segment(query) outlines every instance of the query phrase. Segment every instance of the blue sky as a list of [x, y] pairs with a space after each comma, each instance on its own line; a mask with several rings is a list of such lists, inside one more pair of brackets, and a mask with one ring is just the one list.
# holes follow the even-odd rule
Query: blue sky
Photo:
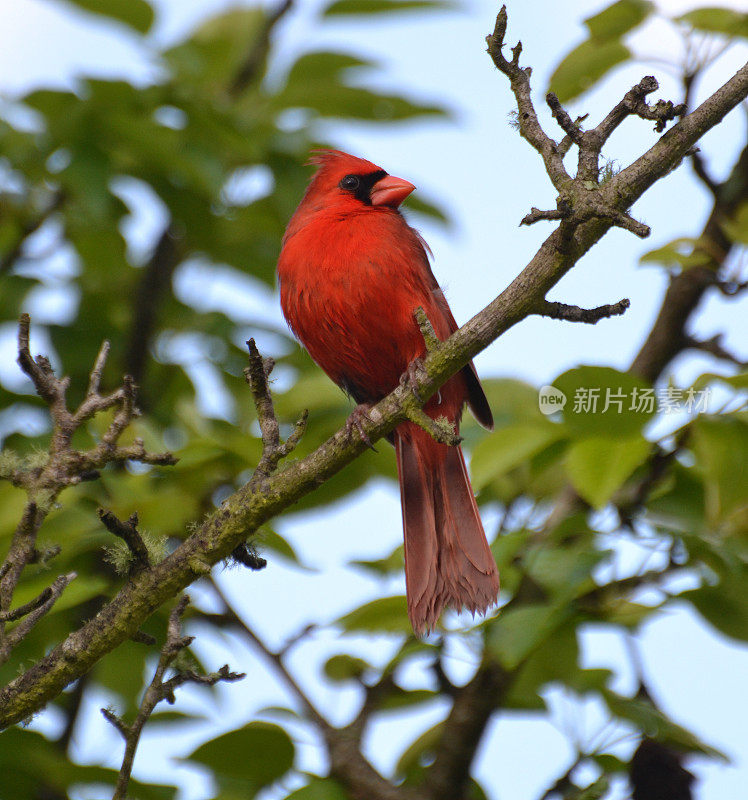
[[[348, 23], [317, 25], [313, 19], [318, 0], [308, 0], [281, 28], [282, 57], [306, 49], [336, 47], [370, 55], [382, 68], [360, 77], [369, 85], [411, 93], [418, 98], [442, 102], [454, 112], [452, 122], [404, 125], [383, 130], [362, 124], [325, 123], [324, 132], [338, 146], [365, 157], [413, 183], [430, 198], [440, 200], [455, 216], [448, 230], [417, 220], [434, 253], [434, 267], [459, 321], [464, 322], [504, 288], [530, 258], [551, 227], [517, 227], [530, 206], [554, 207], [554, 193], [538, 157], [507, 123], [513, 100], [505, 79], [495, 71], [484, 50], [498, 4], [484, 0], [466, 0], [460, 12], [399, 18], [365, 26]], [[655, 186], [633, 209], [634, 216], [653, 227], [648, 242], [614, 229], [553, 291], [549, 298], [591, 307], [630, 297], [628, 314], [591, 327], [534, 319], [521, 323], [475, 360], [482, 375], [517, 377], [540, 386], [579, 363], [627, 367], [653, 320], [666, 284], [658, 268], [638, 266], [641, 254], [678, 236], [697, 232], [708, 210], [708, 200], [685, 165]], [[377, 484], [330, 509], [281, 522], [280, 529], [319, 573], [301, 574], [276, 563], [257, 575], [221, 573], [222, 583], [238, 603], [272, 605], [275, 613], [252, 620], [273, 645], [317, 616], [331, 619], [384, 589], [342, 566], [352, 558], [378, 557], [400, 541], [400, 512], [396, 487]], [[700, 777], [699, 800], [737, 798], [748, 782], [748, 744], [743, 729], [748, 708], [735, 706], [744, 693], [746, 650], [721, 637], [684, 609], [670, 611], [645, 627], [640, 643], [659, 701], [682, 723], [736, 758], [731, 768], [695, 760], [690, 766]], [[0, 0], [0, 91], [13, 94], [38, 85], [71, 86], [77, 74], [123, 76], [146, 83], [158, 74], [150, 53], [124, 30], [71, 11], [67, 5], [39, 0]], [[563, 770], [570, 755], [565, 739], [554, 726], [517, 715], [503, 715], [480, 753], [476, 770], [495, 798], [529, 800]], [[606, 4], [595, 0], [524, 2], [509, 2], [509, 40], [523, 39], [523, 63], [531, 65], [539, 108], [549, 75], [562, 56], [584, 38], [581, 20]], [[227, 729], [246, 721], [252, 709], [280, 702], [284, 690], [258, 667], [253, 655], [237, 642], [210, 642], [205, 648], [206, 661], [252, 672], [252, 680], [221, 690], [222, 706], [213, 713]], [[676, 99], [680, 90], [664, 68], [643, 63], [626, 66], [570, 109], [598, 120], [643, 74], [656, 74], [662, 86], [659, 96]], [[300, 650], [290, 663], [334, 718], [344, 720], [355, 697], [325, 687], [312, 663], [336, 644], [325, 634]], [[205, 15], [232, 5], [218, 0], [159, 0], [154, 42], [174, 39]], [[711, 298], [700, 313], [694, 330], [705, 337], [726, 330], [726, 347], [739, 351], [748, 337], [745, 307]], [[367, 745], [374, 761], [386, 769], [408, 740], [437, 720], [439, 708], [374, 733]], [[723, 176], [744, 138], [745, 116], [734, 111], [721, 127], [706, 136], [701, 147], [715, 175]], [[173, 756], [188, 752], [201, 733], [173, 739], [147, 737], [136, 774], [162, 778]], [[105, 698], [90, 709], [89, 735], [75, 742], [81, 758], [116, 764], [120, 743], [97, 713]], [[624, 165], [656, 140], [650, 124], [629, 119], [606, 147], [605, 155]], [[678, 59], [680, 43], [663, 22], [655, 21], [632, 39], [632, 47], [645, 56]], [[586, 665], [605, 666], [625, 661], [619, 639], [591, 631], [584, 637]], [[697, 90], [703, 99], [745, 60], [746, 48], [726, 52]], [[700, 356], [688, 356], [676, 364], [675, 377], [683, 386], [701, 372], [723, 368]], [[204, 778], [190, 770], [182, 800], [208, 797]], [[319, 765], [320, 750], [312, 742], [302, 746], [303, 768]], [[457, 652], [451, 663], [455, 675], [465, 674], [472, 661], [470, 652]], [[558, 726], [567, 715], [566, 699], [549, 693]], [[268, 295], [256, 304], [280, 321], [276, 298]], [[387, 649], [387, 642], [351, 641], [363, 653]], [[669, 0], [658, 7], [673, 14], [696, 5]], [[592, 706], [584, 711], [590, 733], [599, 713]], [[544, 752], [542, 764], [527, 758], [529, 750]], [[193, 694], [185, 702], [200, 708], [202, 695]], [[550, 114], [543, 112], [548, 132], [556, 137]], [[631, 676], [624, 675], [620, 689], [631, 689]], [[418, 686], [423, 679], [416, 670], [409, 678]], [[637, 557], [634, 551], [623, 549], [622, 559]], [[387, 588], [402, 590], [401, 581]]]

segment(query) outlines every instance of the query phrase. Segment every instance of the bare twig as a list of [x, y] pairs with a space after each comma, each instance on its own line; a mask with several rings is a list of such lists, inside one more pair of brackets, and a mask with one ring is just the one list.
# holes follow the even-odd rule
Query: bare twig
[[0, 259], [0, 276], [10, 272], [22, 256], [24, 245], [28, 238], [38, 230], [62, 205], [64, 198], [64, 193], [58, 189], [52, 196], [47, 206], [34, 217], [30, 219], [22, 226], [16, 239]]
[[567, 218], [571, 213], [571, 208], [560, 197], [560, 207], [554, 210], [541, 210], [533, 206], [530, 212], [520, 221], [519, 225], [531, 225], [541, 221], [557, 221]]
[[603, 305], [592, 309], [584, 309], [578, 306], [544, 300], [539, 306], [537, 311], [539, 315], [555, 319], [592, 324], [594, 324], [603, 319], [624, 314], [630, 305], [629, 299], [625, 298], [614, 304]]
[[440, 344], [440, 340], [437, 335], [430, 320], [421, 306], [418, 306], [414, 313], [415, 317], [424, 340], [427, 353], [433, 350]]
[[573, 121], [569, 115], [560, 103], [557, 96], [550, 91], [546, 96], [546, 101], [551, 111], [553, 117], [572, 142], [578, 146], [583, 146], [582, 132], [579, 125]]
[[224, 606], [224, 617], [242, 632], [255, 649], [259, 651], [264, 658], [271, 666], [298, 701], [307, 715], [323, 733], [332, 726], [296, 681], [286, 667], [281, 654], [270, 649], [235, 610], [219, 586], [213, 579], [209, 579], [211, 587]]
[[[24, 568], [39, 557], [35, 545], [38, 532], [52, 505], [64, 488], [98, 477], [98, 470], [109, 464], [133, 460], [149, 464], [173, 464], [177, 460], [169, 453], [152, 454], [147, 452], [142, 440], [136, 439], [131, 445], [119, 446], [119, 439], [138, 413], [135, 403], [135, 389], [131, 380], [125, 376], [122, 387], [107, 395], [100, 394], [101, 377], [109, 349], [108, 342], [103, 344], [94, 362], [89, 378], [87, 393], [77, 410], [69, 411], [67, 404], [68, 378], [57, 378], [48, 359], [43, 356], [32, 357], [30, 346], [30, 319], [27, 313], [20, 317], [18, 333], [18, 364], [31, 380], [37, 393], [48, 406], [53, 428], [46, 459], [35, 459], [27, 464], [22, 458], [18, 467], [5, 476], [16, 486], [26, 491], [29, 499], [0, 572], [0, 658], [7, 659], [11, 650], [49, 609], [73, 577], [63, 576], [33, 602], [38, 604], [28, 613], [19, 614], [19, 609], [11, 610], [13, 595]], [[74, 433], [96, 414], [115, 408], [113, 419], [97, 444], [89, 450], [78, 450], [71, 445]], [[5, 630], [5, 623], [23, 616], [23, 620], [8, 634]]]
[[28, 634], [42, 617], [50, 611], [65, 589], [78, 576], [74, 571], [65, 575], [60, 576], [34, 600], [12, 611], [5, 612], [6, 618], [1, 620], [4, 623], [11, 620], [22, 619], [19, 623], [8, 632], [3, 635], [0, 645], [0, 664], [6, 662], [11, 652]]
[[435, 419], [430, 416], [420, 408], [410, 408], [407, 413], [407, 418], [430, 434], [435, 441], [450, 446], [458, 446], [462, 440], [453, 423], [449, 421], [446, 417], [442, 417]]
[[117, 730], [125, 741], [125, 752], [119, 773], [113, 800], [126, 800], [128, 786], [137, 749], [142, 731], [157, 704], [163, 700], [171, 704], [175, 702], [175, 689], [186, 683], [212, 686], [219, 682], [233, 682], [245, 677], [245, 673], [234, 673], [229, 671], [228, 665], [224, 665], [217, 672], [206, 675], [200, 675], [191, 670], [178, 670], [172, 678], [164, 680], [165, 675], [179, 653], [191, 644], [193, 636], [182, 636], [180, 620], [189, 602], [188, 595], [181, 595], [169, 616], [166, 641], [162, 649], [154, 677], [145, 692], [133, 724], [127, 724], [110, 709], [101, 709], [103, 715]]
[[289, 455], [299, 443], [305, 430], [308, 411], [304, 410], [295, 425], [294, 430], [285, 442], [281, 442], [279, 424], [274, 410], [272, 398], [268, 386], [268, 378], [274, 366], [273, 359], [263, 359], [258, 350], [254, 338], [247, 341], [249, 351], [249, 366], [243, 371], [250, 388], [257, 413], [263, 445], [262, 455], [253, 475], [253, 480], [258, 481], [268, 477], [275, 471], [280, 460]]
[[686, 111], [686, 105], [682, 103], [677, 105], [672, 102], [659, 100], [653, 107], [647, 103], [645, 98], [659, 88], [659, 82], [652, 76], [645, 76], [638, 84], [628, 91], [620, 103], [619, 102], [596, 128], [596, 133], [604, 143], [627, 116], [634, 115], [646, 120], [656, 121], [655, 131], [659, 132], [663, 131], [667, 122], [671, 121]]
[[530, 80], [530, 70], [519, 67], [519, 56], [521, 52], [521, 42], [512, 50], [513, 56], [511, 61], [507, 60], [502, 53], [507, 26], [506, 6], [503, 6], [498, 15], [493, 33], [487, 37], [488, 52], [496, 67], [509, 78], [518, 106], [517, 120], [520, 133], [542, 157], [549, 177], [557, 190], [563, 191], [571, 179], [563, 164], [563, 154], [559, 152], [557, 143], [544, 132], [540, 124], [531, 99]]
[[722, 344], [723, 334], [718, 334], [706, 340], [700, 340], [690, 336], [686, 336], [685, 343], [687, 348], [699, 350], [710, 354], [719, 359], [733, 364], [741, 368], [748, 366], [748, 363], [726, 349]]
[[132, 322], [124, 362], [126, 372], [132, 376], [132, 380], [139, 385], [143, 383], [148, 360], [148, 346], [154, 334], [163, 298], [168, 289], [173, 273], [180, 261], [182, 248], [177, 224], [172, 220], [164, 228], [148, 261], [143, 268], [132, 301]]

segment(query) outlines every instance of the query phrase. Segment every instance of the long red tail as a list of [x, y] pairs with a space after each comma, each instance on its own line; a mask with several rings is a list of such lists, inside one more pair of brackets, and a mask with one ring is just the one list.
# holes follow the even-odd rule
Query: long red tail
[[445, 607], [483, 613], [496, 602], [499, 589], [499, 577], [495, 562], [488, 545], [470, 483], [461, 449], [439, 444], [424, 431], [406, 422], [394, 432], [401, 493], [404, 532], [406, 581], [408, 612], [414, 630], [418, 635], [433, 629]]

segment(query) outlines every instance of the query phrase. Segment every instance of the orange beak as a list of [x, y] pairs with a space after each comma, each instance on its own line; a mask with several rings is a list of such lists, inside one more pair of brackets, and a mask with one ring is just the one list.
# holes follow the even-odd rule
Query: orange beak
[[396, 209], [410, 193], [414, 191], [416, 187], [406, 180], [393, 176], [387, 175], [376, 183], [372, 188], [370, 195], [372, 205], [386, 205]]

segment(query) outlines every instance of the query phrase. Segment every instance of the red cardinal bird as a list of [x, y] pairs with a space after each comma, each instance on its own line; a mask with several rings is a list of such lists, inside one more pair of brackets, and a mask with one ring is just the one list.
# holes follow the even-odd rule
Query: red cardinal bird
[[[415, 187], [407, 181], [391, 176], [373, 163], [333, 149], [316, 153], [310, 162], [319, 167], [285, 232], [278, 264], [282, 308], [287, 322], [319, 366], [363, 408], [380, 400], [396, 387], [414, 359], [425, 356], [425, 342], [413, 314], [421, 305], [440, 339], [446, 339], [458, 327], [430, 268], [424, 240], [407, 223], [397, 208]], [[497, 599], [499, 584], [497, 569], [486, 539], [460, 448], [437, 443], [426, 431], [409, 421], [398, 426], [391, 437], [396, 450], [402, 504], [408, 612], [415, 633], [432, 630], [445, 606], [484, 613]], [[472, 363], [448, 381], [424, 406], [431, 418], [445, 417], [457, 427], [466, 402], [478, 421], [489, 429], [493, 426], [492, 414]]]

